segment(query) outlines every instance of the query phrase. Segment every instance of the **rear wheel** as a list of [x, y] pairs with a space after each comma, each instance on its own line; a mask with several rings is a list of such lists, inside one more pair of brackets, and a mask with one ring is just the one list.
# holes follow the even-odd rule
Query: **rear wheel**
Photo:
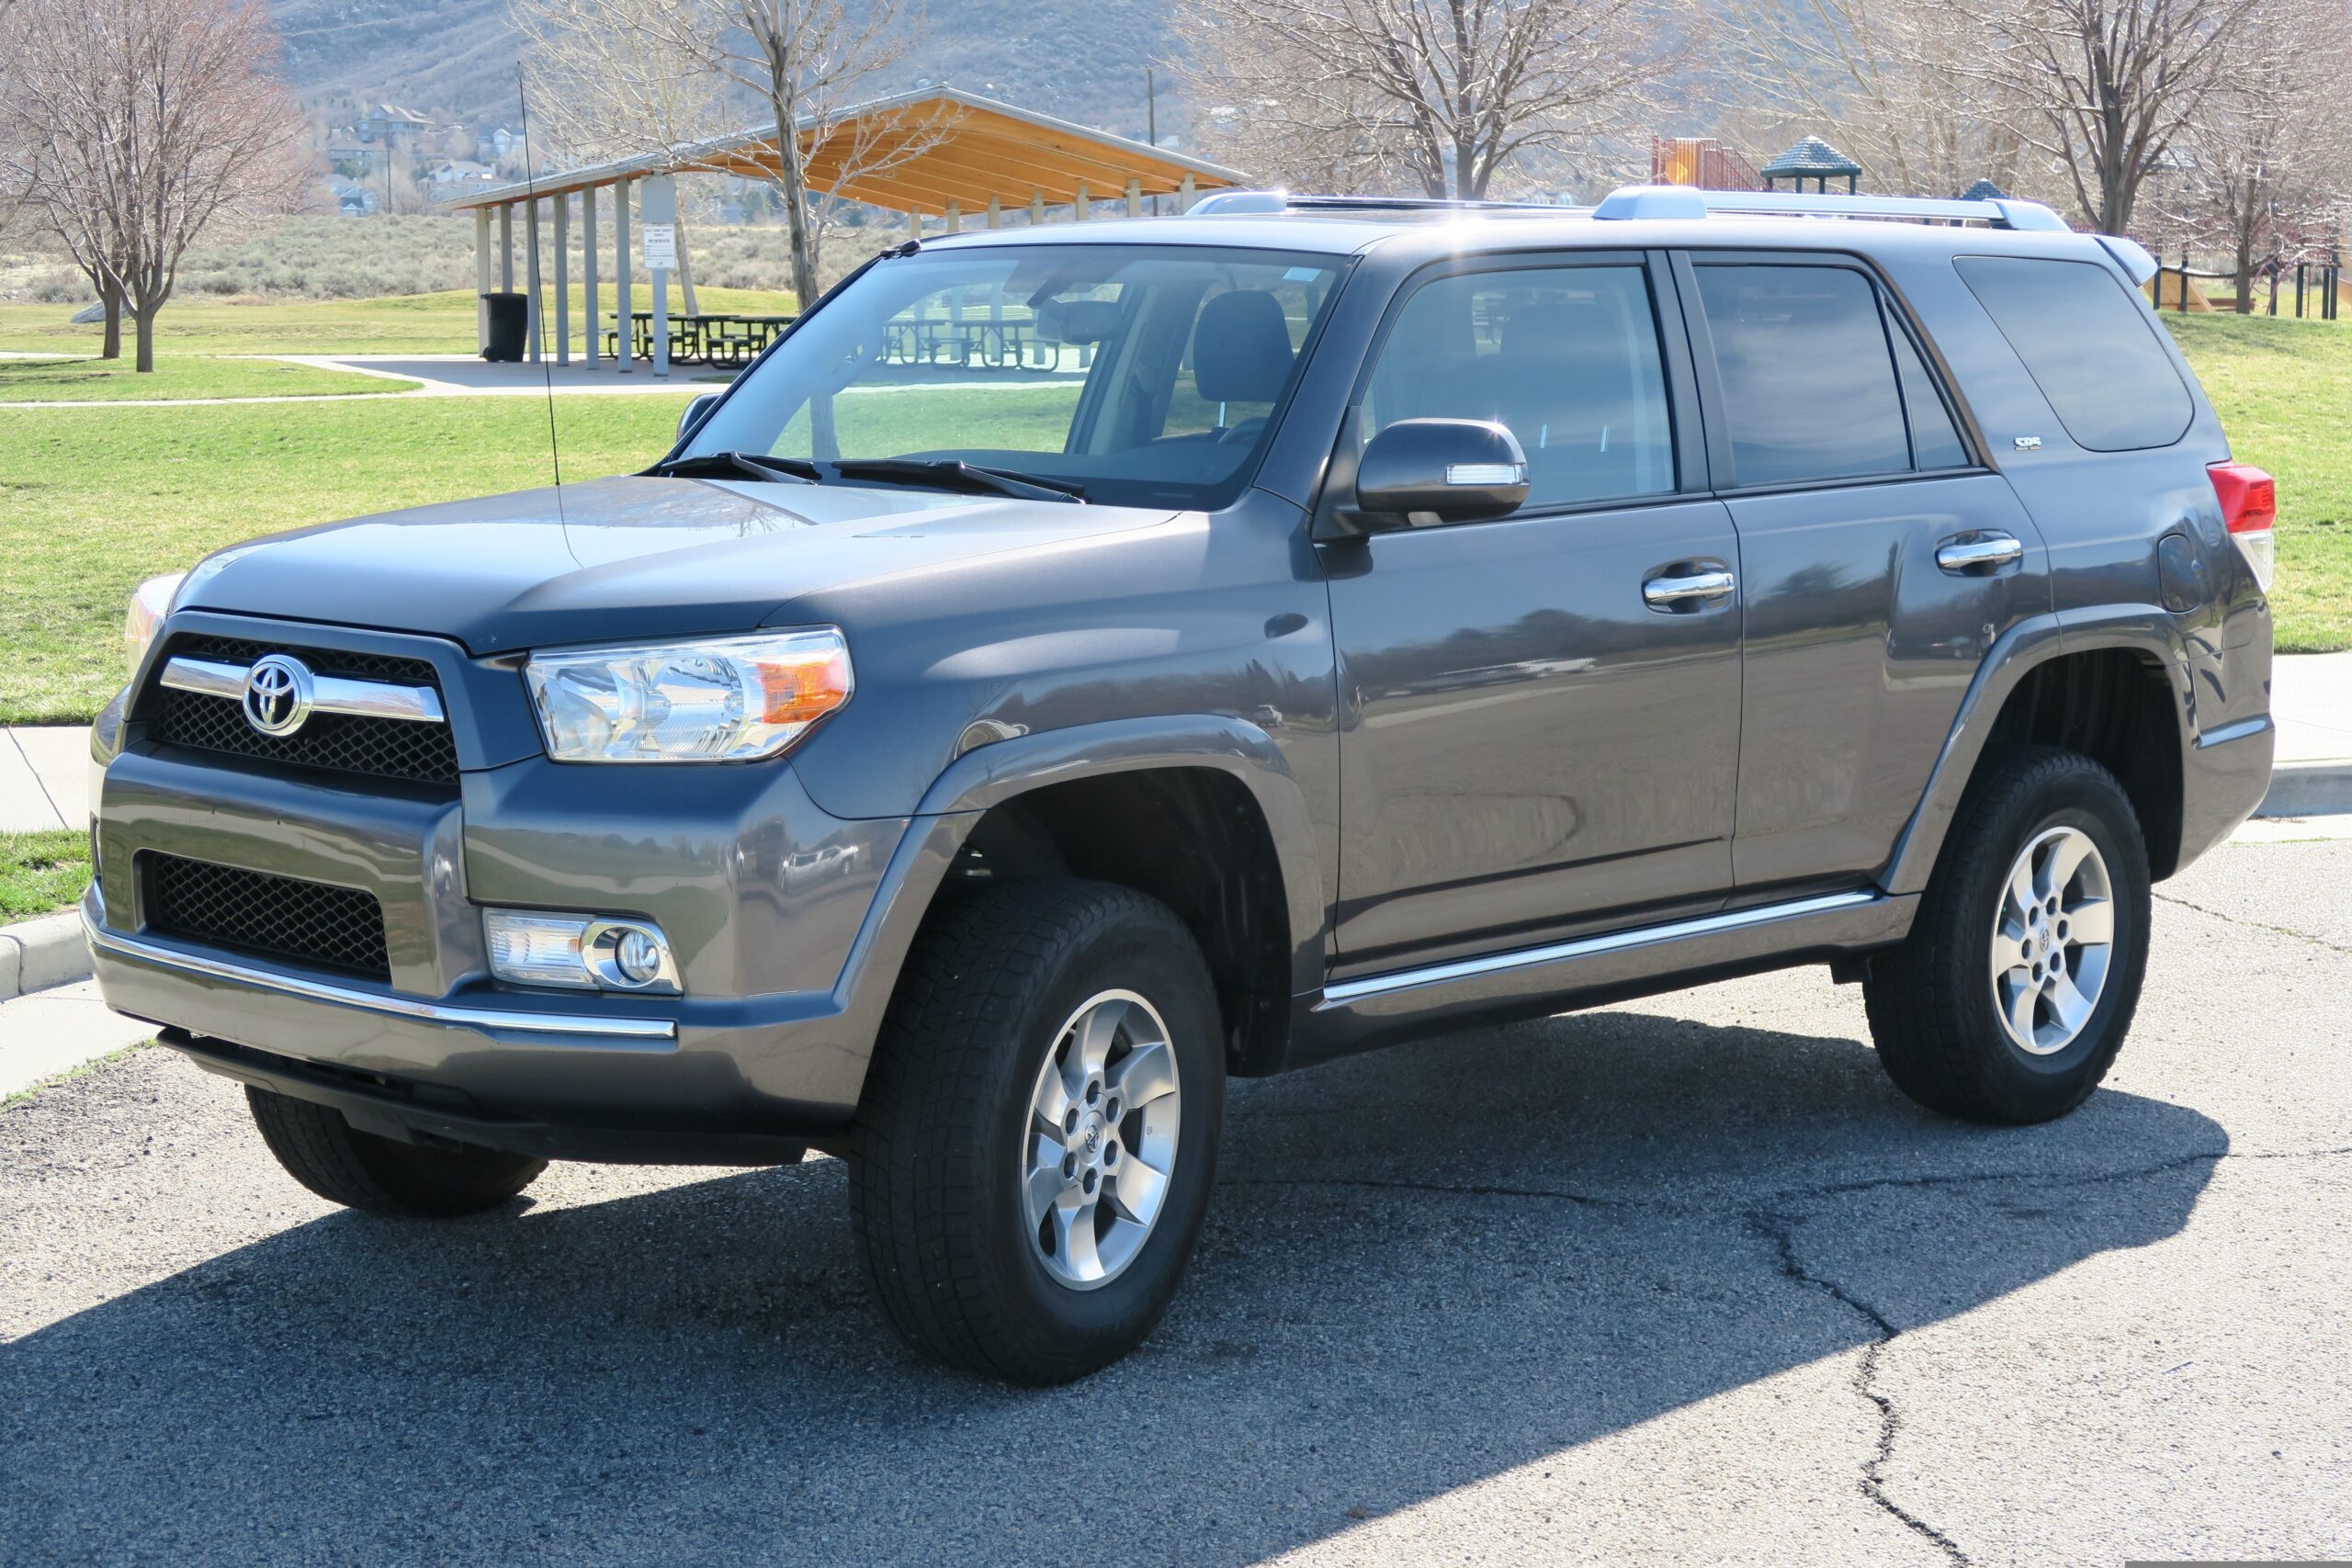
[[1864, 987], [1868, 1017], [1882, 1060], [1899, 1089], [1928, 1108], [1972, 1120], [2024, 1124], [2064, 1115], [2087, 1098], [2112, 1065], [2133, 1016], [2145, 968], [2151, 893], [2144, 842], [2129, 799], [2109, 771], [2077, 753], [2028, 747], [2004, 756], [1971, 788], [1904, 946], [1872, 960]]
[[406, 1144], [358, 1131], [333, 1109], [250, 1086], [246, 1093], [254, 1119], [270, 1150], [289, 1175], [317, 1195], [345, 1206], [386, 1214], [443, 1217], [467, 1214], [492, 1208], [516, 1196], [546, 1168], [546, 1160], [487, 1150], [446, 1148]]
[[1185, 926], [1163, 905], [1125, 887], [1057, 879], [991, 887], [935, 914], [908, 963], [869, 1075], [849, 1168], [853, 1224], [878, 1303], [900, 1335], [921, 1353], [951, 1365], [1030, 1385], [1069, 1382], [1119, 1359], [1148, 1335], [1172, 1296], [1195, 1239], [1212, 1185], [1224, 1089], [1220, 1019], [1207, 968]]

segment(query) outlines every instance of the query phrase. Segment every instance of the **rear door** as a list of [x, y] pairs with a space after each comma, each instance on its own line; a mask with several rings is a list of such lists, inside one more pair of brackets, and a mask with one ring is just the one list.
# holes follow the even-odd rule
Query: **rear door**
[[[1423, 274], [1395, 309], [1351, 411], [1338, 476], [1374, 432], [1402, 418], [1499, 419], [1516, 434], [1530, 460], [1532, 494], [1520, 512], [1498, 521], [1411, 528], [1322, 544], [1340, 668], [1343, 841], [1337, 935], [1342, 974], [1533, 943], [1557, 932], [1718, 907], [1730, 885], [1729, 840], [1737, 753], [1739, 616], [1736, 592], [1650, 604], [1645, 583], [1733, 570], [1736, 546], [1725, 507], [1704, 494], [1685, 347], [1663, 264], [1630, 253], [1538, 263], [1513, 257]], [[1691, 432], [1688, 464], [1678, 463], [1678, 431]]]
[[1859, 260], [1826, 254], [1692, 252], [1675, 262], [1708, 416], [1711, 464], [1738, 533], [1746, 619], [1735, 874], [1742, 890], [1855, 882], [1883, 864], [1918, 799], [1980, 660], [2003, 630], [2050, 605], [2042, 543], [2007, 482], [1981, 463], [1917, 329], [1880, 279]]

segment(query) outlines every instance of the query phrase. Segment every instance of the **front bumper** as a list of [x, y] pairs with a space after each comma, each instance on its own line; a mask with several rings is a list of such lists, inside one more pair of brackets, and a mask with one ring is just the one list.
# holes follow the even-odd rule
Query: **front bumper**
[[[82, 908], [97, 981], [109, 1007], [165, 1027], [164, 1041], [217, 1071], [337, 1107], [386, 1135], [440, 1137], [556, 1157], [753, 1163], [840, 1133], [854, 1113], [891, 977], [959, 836], [948, 819], [842, 820], [815, 808], [786, 765], [687, 770], [566, 769], [537, 758], [465, 773], [458, 798], [335, 786], [141, 742], [134, 725], [111, 734], [96, 806], [101, 874]], [[390, 979], [379, 983], [298, 967], [147, 929], [139, 857], [152, 851], [368, 891], [384, 910]], [[685, 994], [663, 997], [527, 989], [489, 978], [479, 919], [485, 904], [630, 916], [658, 922], [673, 938]]]

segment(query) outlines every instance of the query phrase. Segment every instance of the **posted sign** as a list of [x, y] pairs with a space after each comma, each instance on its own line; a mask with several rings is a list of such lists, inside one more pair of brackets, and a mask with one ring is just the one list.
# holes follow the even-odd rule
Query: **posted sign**
[[646, 223], [641, 227], [643, 264], [649, 271], [676, 270], [675, 224]]

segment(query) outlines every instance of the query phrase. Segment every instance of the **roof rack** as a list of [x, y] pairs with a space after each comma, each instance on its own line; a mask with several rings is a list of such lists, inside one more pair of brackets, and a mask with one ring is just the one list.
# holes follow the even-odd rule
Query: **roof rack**
[[1596, 220], [1696, 219], [1719, 213], [1979, 223], [2016, 231], [2071, 232], [2070, 226], [2052, 209], [2038, 203], [2007, 198], [1974, 200], [1873, 196], [1704, 190], [1687, 186], [1627, 186], [1613, 192], [1590, 211]]
[[1199, 198], [1189, 210], [1187, 215], [1266, 215], [1285, 212], [1403, 212], [1487, 211], [1537, 212], [1556, 216], [1585, 214], [1591, 209], [1550, 203], [1349, 195], [1297, 195], [1276, 189], [1218, 191]]

